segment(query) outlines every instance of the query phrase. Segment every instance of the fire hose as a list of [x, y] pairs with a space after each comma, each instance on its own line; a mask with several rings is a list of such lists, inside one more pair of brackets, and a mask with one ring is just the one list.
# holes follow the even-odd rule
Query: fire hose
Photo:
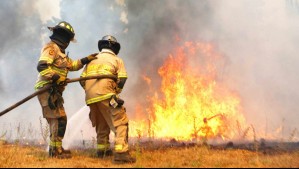
[[[29, 100], [36, 96], [49, 90], [53, 85], [49, 85], [37, 91], [23, 99], [11, 106], [3, 111], [0, 112], [0, 117], [5, 114], [17, 107]], [[114, 79], [112, 80], [117, 81], [117, 77], [114, 75], [98, 75], [100, 76], [95, 76], [83, 77], [71, 79], [66, 80], [66, 83], [71, 83], [75, 82], [88, 80], [95, 79], [101, 79], [105, 78]]]

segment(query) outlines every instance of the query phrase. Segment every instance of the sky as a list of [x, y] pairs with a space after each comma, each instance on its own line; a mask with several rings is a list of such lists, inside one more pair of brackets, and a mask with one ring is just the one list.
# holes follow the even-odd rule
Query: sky
[[[69, 22], [75, 30], [77, 43], [71, 43], [67, 50], [71, 59], [79, 59], [93, 53], [98, 52], [97, 43], [104, 35], [110, 34], [116, 37], [122, 46], [119, 55], [124, 61], [129, 77], [122, 94], [126, 104], [127, 111], [129, 116], [133, 114], [136, 104], [141, 104], [145, 107], [146, 84], [142, 78], [142, 74], [158, 80], [153, 84], [159, 86], [159, 78], [157, 71], [174, 48], [187, 41], [212, 43], [225, 58], [225, 67], [221, 68], [221, 79], [229, 88], [240, 96], [244, 115], [248, 123], [265, 132], [271, 132], [282, 126], [285, 131], [285, 135], [298, 128], [299, 109], [297, 105], [299, 100], [298, 82], [299, 52], [299, 0], [293, 0], [193, 0], [85, 0], [25, 0], [0, 0], [0, 80], [0, 110], [3, 110], [34, 92], [33, 88], [38, 74], [36, 67], [42, 46], [49, 41], [50, 32], [46, 26], [53, 26], [62, 20]], [[36, 97], [13, 110], [0, 118], [0, 134], [21, 124], [26, 128], [31, 125], [38, 131], [42, 112]], [[69, 119], [85, 106], [84, 97], [84, 92], [78, 83], [68, 85], [64, 95], [66, 111]], [[69, 78], [79, 77], [81, 71], [69, 73]], [[11, 136], [17, 131], [11, 130]], [[175, 41], [178, 36], [180, 41]]]

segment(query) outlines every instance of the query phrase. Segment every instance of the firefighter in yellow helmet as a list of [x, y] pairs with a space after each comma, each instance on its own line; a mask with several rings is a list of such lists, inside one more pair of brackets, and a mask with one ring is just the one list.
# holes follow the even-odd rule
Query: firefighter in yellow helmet
[[114, 155], [113, 162], [116, 163], [133, 163], [137, 160], [129, 154], [128, 135], [128, 119], [124, 105], [124, 101], [119, 98], [119, 95], [122, 90], [127, 79], [127, 73], [122, 59], [117, 56], [121, 47], [114, 36], [108, 35], [102, 38], [98, 43], [98, 47], [100, 52], [96, 57], [98, 57], [85, 66], [81, 76], [84, 77], [99, 75], [115, 75], [119, 78], [117, 82], [112, 79], [106, 79], [82, 81], [80, 83], [85, 90], [86, 96], [86, 103], [90, 108], [90, 117], [93, 127], [95, 127], [97, 135], [97, 154], [99, 158], [113, 155], [113, 151], [110, 149], [109, 136], [110, 130], [115, 133]]
[[65, 55], [65, 49], [69, 46], [70, 41], [74, 41], [75, 32], [73, 28], [68, 22], [62, 21], [54, 27], [47, 27], [54, 33], [49, 37], [50, 41], [42, 48], [40, 57], [38, 62], [37, 69], [39, 73], [37, 83], [36, 81], [35, 88], [36, 90], [40, 90], [45, 87], [49, 85], [54, 85], [50, 90], [39, 95], [38, 96], [39, 101], [42, 108], [43, 116], [47, 121], [49, 125], [50, 129], [50, 138], [49, 155], [50, 157], [65, 158], [70, 158], [71, 154], [69, 150], [64, 150], [62, 146], [62, 141], [64, 137], [67, 123], [67, 117], [63, 105], [64, 101], [62, 95], [66, 84], [65, 83], [67, 77], [68, 71], [76, 71], [82, 68], [86, 64], [90, 62], [91, 60], [96, 59], [95, 54], [90, 55], [81, 59], [73, 61], [66, 53]]

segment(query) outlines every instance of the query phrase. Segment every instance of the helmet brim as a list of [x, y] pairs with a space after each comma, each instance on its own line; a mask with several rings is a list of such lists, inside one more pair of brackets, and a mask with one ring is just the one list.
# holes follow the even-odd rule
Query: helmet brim
[[[108, 44], [110, 42], [107, 40], [99, 40], [98, 42], [98, 46], [101, 46], [105, 44]], [[119, 47], [120, 49], [120, 44], [117, 42], [113, 42], [114, 44], [115, 45]]]
[[55, 30], [54, 29], [54, 27], [48, 27], [50, 26], [46, 27], [51, 31]]

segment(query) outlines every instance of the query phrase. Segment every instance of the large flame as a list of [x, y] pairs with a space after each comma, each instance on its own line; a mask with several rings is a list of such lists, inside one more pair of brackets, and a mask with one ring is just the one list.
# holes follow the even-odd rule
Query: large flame
[[[222, 82], [219, 70], [223, 69], [223, 56], [217, 53], [212, 45], [208, 43], [202, 43], [186, 42], [183, 46], [176, 49], [174, 54], [170, 54], [158, 71], [161, 78], [161, 87], [160, 91], [150, 90], [148, 97], [150, 105], [145, 110], [143, 106], [136, 106], [136, 120], [131, 121], [130, 136], [137, 137], [172, 138], [179, 140], [190, 140], [202, 138], [220, 138], [224, 139], [233, 137], [241, 131], [237, 131], [246, 123], [241, 112], [240, 99], [237, 95], [229, 90]], [[151, 87], [152, 78], [147, 76], [143, 76], [144, 81]], [[146, 118], [141, 114], [146, 114]], [[142, 118], [147, 120], [141, 120]]]

